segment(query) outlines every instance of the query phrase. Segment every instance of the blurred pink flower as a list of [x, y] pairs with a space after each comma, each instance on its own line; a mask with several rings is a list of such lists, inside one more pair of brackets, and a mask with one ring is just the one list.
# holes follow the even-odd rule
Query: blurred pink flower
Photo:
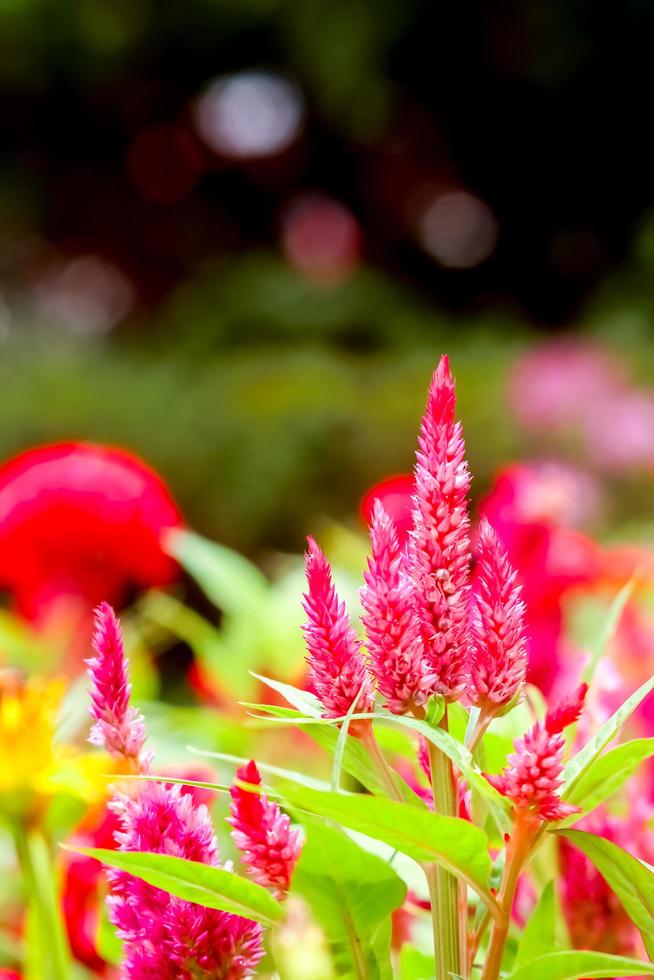
[[131, 688], [128, 677], [128, 662], [125, 655], [120, 627], [112, 607], [104, 601], [95, 609], [95, 629], [93, 644], [96, 656], [87, 661], [91, 683], [91, 714], [95, 721], [89, 739], [91, 743], [103, 747], [113, 757], [127, 762], [136, 772], [147, 771], [151, 759], [144, 749], [146, 735], [143, 717], [129, 704]]
[[387, 477], [368, 490], [362, 499], [360, 506], [360, 512], [366, 526], [371, 526], [375, 502], [379, 500], [382, 504], [385, 511], [393, 521], [400, 543], [405, 543], [413, 526], [413, 495], [415, 491], [415, 480], [413, 474], [404, 474]]
[[518, 419], [526, 428], [547, 433], [554, 429], [563, 430], [576, 427], [585, 416], [588, 405], [599, 401], [622, 389], [625, 374], [614, 357], [599, 346], [589, 342], [577, 340], [560, 340], [542, 344], [530, 350], [515, 362], [509, 381], [509, 397], [512, 408]]

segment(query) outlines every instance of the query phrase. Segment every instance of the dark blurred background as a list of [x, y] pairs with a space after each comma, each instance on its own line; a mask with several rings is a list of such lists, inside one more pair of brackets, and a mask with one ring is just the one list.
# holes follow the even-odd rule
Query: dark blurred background
[[533, 434], [517, 425], [506, 391], [511, 364], [541, 338], [571, 333], [606, 345], [645, 390], [654, 379], [649, 337], [654, 304], [653, 150], [650, 135], [652, 4], [634, 0], [613, 7], [584, 0], [438, 4], [409, 0], [112, 0], [0, 0], [0, 456], [49, 440], [83, 438], [123, 445], [141, 454], [166, 477], [188, 518], [199, 530], [251, 553], [270, 546], [298, 549], [315, 515], [350, 518], [364, 489], [383, 476], [410, 468], [416, 428], [430, 371], [442, 349], [451, 352], [479, 494], [499, 463], [532, 450]]

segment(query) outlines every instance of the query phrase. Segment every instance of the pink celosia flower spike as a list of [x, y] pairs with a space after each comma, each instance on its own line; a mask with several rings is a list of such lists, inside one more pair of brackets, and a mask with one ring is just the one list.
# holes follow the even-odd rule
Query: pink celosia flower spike
[[[233, 827], [232, 837], [243, 856], [243, 860], [253, 880], [269, 889], [279, 898], [283, 898], [288, 891], [293, 870], [301, 849], [301, 838], [298, 830], [291, 830], [289, 817], [282, 812], [276, 802], [268, 800], [264, 794], [246, 789], [236, 784], [229, 789], [232, 799], [228, 821]], [[236, 774], [237, 780], [255, 786], [261, 786], [261, 777], [254, 761], [238, 769]]]
[[120, 626], [113, 609], [108, 603], [101, 603], [95, 611], [95, 630], [92, 642], [96, 655], [87, 661], [91, 683], [91, 713], [95, 721], [89, 741], [102, 747], [115, 758], [126, 760], [137, 770], [147, 770], [150, 758], [144, 747], [146, 732], [143, 717], [129, 704], [131, 687], [128, 677], [128, 663], [124, 651]]
[[561, 733], [564, 728], [577, 720], [583, 706], [587, 685], [581, 685], [569, 698], [547, 713], [544, 720], [537, 722], [527, 734], [515, 742], [515, 752], [508, 757], [508, 765], [499, 776], [488, 777], [490, 782], [504, 795], [512, 801], [518, 813], [528, 813], [541, 821], [556, 821], [578, 811], [577, 807], [562, 802], [558, 796], [563, 766], [564, 739]]
[[[170, 980], [188, 980], [200, 976], [215, 980], [242, 980], [254, 976], [257, 965], [263, 956], [262, 929], [257, 923], [232, 914], [207, 908], [170, 895], [123, 871], [109, 869], [107, 873], [112, 888], [108, 901], [110, 917], [123, 944], [124, 960], [121, 975], [129, 980], [144, 980], [149, 977]], [[175, 856], [219, 867], [217, 844], [207, 807], [196, 804], [190, 794], [184, 794], [179, 786], [148, 782], [135, 797], [121, 797], [112, 804], [120, 819], [121, 829], [115, 836], [122, 851], [144, 851]]]
[[478, 569], [476, 587], [472, 595], [471, 623], [470, 694], [471, 701], [491, 714], [510, 703], [516, 696], [525, 682], [527, 666], [527, 649], [523, 623], [525, 607], [520, 597], [522, 589], [516, 583], [516, 572], [509, 563], [506, 553], [490, 523], [484, 517], [480, 526], [477, 545]]
[[468, 603], [470, 556], [469, 523], [467, 499], [470, 481], [461, 426], [454, 421], [455, 401], [454, 384], [447, 357], [443, 356], [433, 377], [421, 426], [415, 471], [414, 524], [410, 547], [411, 570], [417, 589], [417, 608], [424, 642], [437, 676], [435, 690], [449, 700], [456, 700], [465, 688], [467, 679]]
[[424, 704], [434, 692], [438, 678], [430, 658], [426, 653], [415, 608], [415, 588], [407, 573], [405, 551], [400, 547], [394, 523], [385, 511], [381, 502], [377, 500], [374, 505], [370, 533], [372, 553], [364, 576], [365, 584], [361, 591], [361, 598], [364, 611], [363, 621], [367, 635], [366, 646], [370, 659], [370, 669], [390, 711], [399, 714], [406, 713]]
[[[325, 717], [337, 718], [346, 714], [357, 696], [356, 711], [364, 713], [372, 709], [374, 700], [371, 682], [361, 648], [342, 601], [338, 598], [332, 581], [330, 565], [315, 541], [309, 536], [306, 560], [306, 573], [308, 588], [303, 604], [309, 620], [303, 628], [307, 645], [311, 687], [325, 708]], [[355, 734], [356, 724], [350, 730]]]

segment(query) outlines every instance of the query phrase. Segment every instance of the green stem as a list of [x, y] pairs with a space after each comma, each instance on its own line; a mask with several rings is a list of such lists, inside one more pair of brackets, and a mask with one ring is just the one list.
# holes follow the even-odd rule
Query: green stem
[[13, 827], [16, 850], [26, 887], [31, 912], [38, 934], [29, 940], [38, 942], [42, 963], [41, 968], [49, 970], [45, 975], [50, 980], [70, 980], [70, 961], [68, 944], [61, 915], [48, 845], [42, 834], [35, 830], [28, 830], [19, 822]]
[[[438, 865], [435, 870], [435, 891], [436, 901], [432, 903], [435, 950], [438, 980], [449, 980], [451, 974], [461, 976], [461, 959], [459, 917], [458, 883], [456, 878]], [[437, 812], [444, 815], [455, 816], [457, 808], [452, 768], [449, 758], [429, 741], [428, 746], [435, 808]], [[447, 710], [440, 721], [440, 727], [447, 731]], [[427, 874], [428, 885], [431, 874]]]

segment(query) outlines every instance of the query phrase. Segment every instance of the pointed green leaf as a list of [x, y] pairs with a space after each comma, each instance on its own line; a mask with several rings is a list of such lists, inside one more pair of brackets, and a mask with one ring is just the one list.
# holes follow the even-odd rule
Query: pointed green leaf
[[587, 978], [622, 978], [638, 976], [654, 976], [654, 965], [630, 958], [589, 951], [565, 951], [553, 953], [539, 957], [509, 975], [508, 980], [578, 980], [582, 977]]
[[221, 609], [231, 615], [248, 612], [265, 600], [270, 586], [267, 580], [257, 567], [237, 552], [202, 537], [191, 531], [174, 529], [165, 536], [165, 547], [180, 563], [198, 583], [209, 598]]
[[309, 820], [306, 825], [307, 838], [293, 876], [293, 889], [307, 900], [325, 933], [339, 977], [375, 978], [391, 980], [390, 947], [390, 914], [403, 903], [407, 888], [394, 870], [382, 859], [365, 851], [340, 830]]
[[589, 858], [619, 898], [628, 914], [640, 931], [649, 956], [654, 959], [654, 873], [639, 860], [609, 840], [587, 832], [571, 829], [557, 831], [557, 835], [567, 838]]
[[588, 741], [580, 751], [567, 763], [562, 773], [563, 783], [561, 794], [562, 798], [567, 801], [571, 792], [593, 762], [617, 734], [636, 708], [654, 688], [654, 674], [604, 723], [596, 735]]
[[[619, 790], [643, 761], [654, 755], [654, 738], [641, 738], [622, 743], [595, 758], [566, 793], [565, 797], [566, 801], [581, 808], [583, 814], [589, 813]], [[579, 814], [575, 814], [570, 818], [573, 822], [579, 819]]]
[[100, 848], [66, 847], [65, 849], [92, 857], [111, 867], [122, 869], [150, 884], [178, 897], [209, 908], [218, 909], [254, 920], [266, 925], [273, 925], [283, 917], [283, 908], [265, 888], [224, 869], [168, 855], [142, 852], [126, 852]]
[[487, 883], [492, 864], [488, 852], [488, 839], [483, 830], [460, 818], [444, 816], [388, 799], [364, 795], [337, 793], [323, 793], [296, 786], [283, 786], [279, 789], [289, 804], [338, 822], [344, 826], [386, 843], [420, 862], [436, 862], [466, 882], [494, 909], [495, 905], [488, 891]]
[[534, 959], [552, 951], [555, 945], [555, 903], [554, 884], [551, 880], [546, 886], [536, 906], [528, 919], [520, 940], [513, 965], [514, 971]]
[[624, 609], [634, 590], [637, 576], [633, 575], [617, 593], [610, 605], [600, 632], [593, 646], [590, 660], [583, 673], [582, 680], [587, 683], [591, 681], [598, 664], [602, 658], [617, 628]]

